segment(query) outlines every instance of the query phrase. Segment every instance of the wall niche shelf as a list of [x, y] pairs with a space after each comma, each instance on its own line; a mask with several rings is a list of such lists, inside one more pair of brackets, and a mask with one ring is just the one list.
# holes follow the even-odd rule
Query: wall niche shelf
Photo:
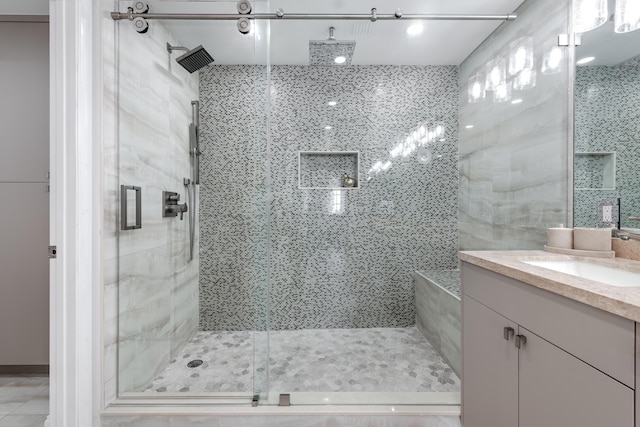
[[[347, 190], [356, 189], [360, 187], [359, 170], [359, 151], [298, 151], [298, 189], [342, 189]], [[350, 177], [356, 179], [356, 185], [353, 187], [342, 187], [342, 178], [345, 173]]]
[[578, 190], [615, 190], [616, 160], [616, 152], [576, 152], [574, 155], [574, 170], [575, 188]]

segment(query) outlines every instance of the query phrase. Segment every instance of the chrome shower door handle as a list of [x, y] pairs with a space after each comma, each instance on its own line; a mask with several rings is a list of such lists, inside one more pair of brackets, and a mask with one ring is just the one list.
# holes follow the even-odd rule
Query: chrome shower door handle
[[[141, 229], [141, 187], [121, 185], [121, 201], [120, 205], [121, 211], [121, 230]], [[128, 217], [129, 211], [128, 200], [129, 202], [128, 193], [130, 191], [135, 191], [135, 225], [128, 225]]]

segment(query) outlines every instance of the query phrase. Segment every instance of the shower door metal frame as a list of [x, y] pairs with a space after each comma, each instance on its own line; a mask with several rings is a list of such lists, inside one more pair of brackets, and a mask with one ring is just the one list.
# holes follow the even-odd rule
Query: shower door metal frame
[[112, 12], [111, 16], [113, 20], [133, 20], [137, 18], [149, 19], [172, 20], [236, 20], [242, 18], [253, 20], [366, 20], [374, 22], [378, 20], [455, 20], [466, 21], [487, 20], [510, 21], [517, 19], [517, 15], [513, 14], [498, 14], [494, 15], [488, 14], [411, 14], [405, 15], [401, 12], [397, 12], [393, 14], [377, 14], [375, 7], [370, 14], [286, 14], [281, 10], [275, 13], [241, 14], [171, 13], [152, 13]]

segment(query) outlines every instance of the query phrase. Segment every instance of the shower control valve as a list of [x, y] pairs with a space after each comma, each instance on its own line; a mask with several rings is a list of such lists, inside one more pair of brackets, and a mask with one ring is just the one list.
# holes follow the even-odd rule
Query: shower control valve
[[163, 217], [175, 217], [180, 215], [180, 220], [183, 220], [183, 214], [188, 211], [187, 203], [179, 204], [180, 196], [178, 193], [174, 192], [163, 191]]

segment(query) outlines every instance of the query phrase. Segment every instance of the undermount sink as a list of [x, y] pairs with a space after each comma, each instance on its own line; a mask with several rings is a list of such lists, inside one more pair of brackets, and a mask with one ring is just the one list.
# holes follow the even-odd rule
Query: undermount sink
[[531, 265], [545, 268], [591, 280], [613, 286], [622, 287], [633, 287], [640, 286], [640, 273], [618, 269], [606, 266], [578, 260], [523, 260], [522, 262]]

